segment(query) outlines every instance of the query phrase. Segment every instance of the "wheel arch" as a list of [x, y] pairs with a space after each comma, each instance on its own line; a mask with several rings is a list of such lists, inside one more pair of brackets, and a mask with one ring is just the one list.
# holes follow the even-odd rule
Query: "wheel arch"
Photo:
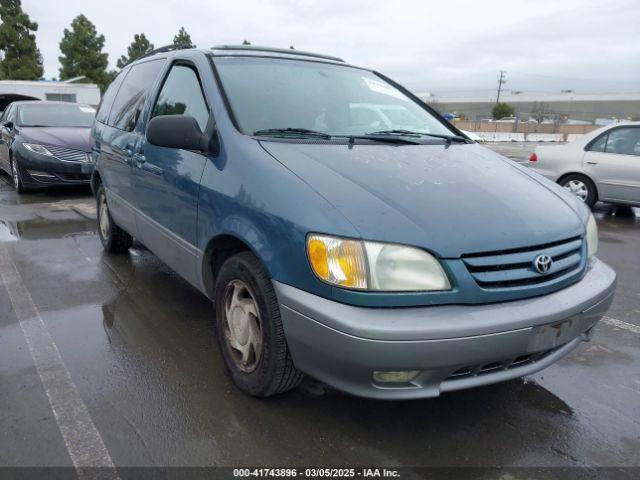
[[203, 252], [202, 261], [202, 284], [207, 295], [212, 299], [217, 275], [223, 263], [232, 256], [238, 253], [247, 251], [253, 253], [264, 266], [264, 263], [254, 248], [251, 247], [249, 242], [234, 233], [227, 232], [217, 235], [210, 239]]
[[95, 199], [96, 196], [98, 187], [102, 184], [102, 180], [100, 174], [97, 169], [94, 168], [94, 170], [91, 177], [90, 184], [90, 188]]

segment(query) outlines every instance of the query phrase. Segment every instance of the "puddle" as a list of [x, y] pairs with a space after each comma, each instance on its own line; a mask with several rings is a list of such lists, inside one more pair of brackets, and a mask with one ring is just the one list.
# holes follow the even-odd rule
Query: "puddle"
[[599, 225], [605, 229], [609, 228], [614, 229], [622, 228], [622, 229], [635, 227], [640, 225], [640, 209], [638, 208], [627, 206], [603, 205], [597, 205], [594, 211], [594, 216], [598, 221]]
[[14, 221], [0, 220], [0, 242], [11, 242], [21, 240], [31, 240], [54, 239], [63, 238], [72, 235], [92, 235], [96, 234], [96, 225], [95, 221], [85, 219], [53, 221], [38, 218], [20, 221]]

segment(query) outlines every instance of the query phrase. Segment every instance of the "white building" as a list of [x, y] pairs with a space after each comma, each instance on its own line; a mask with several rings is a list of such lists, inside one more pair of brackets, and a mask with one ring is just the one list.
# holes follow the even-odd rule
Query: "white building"
[[[513, 105], [517, 114], [523, 121], [534, 115], [552, 117], [556, 115], [566, 118], [587, 121], [591, 123], [599, 119], [615, 118], [624, 119], [640, 119], [640, 92], [630, 93], [621, 92], [617, 93], [589, 93], [566, 91], [554, 93], [548, 92], [513, 92], [505, 91], [500, 97], [500, 101]], [[441, 113], [454, 112], [464, 115], [470, 120], [478, 120], [491, 117], [491, 111], [495, 103], [495, 95], [440, 96], [432, 94], [417, 94], [421, 99], [435, 108]]]
[[63, 82], [51, 81], [0, 80], [0, 111], [3, 111], [8, 104], [14, 101], [21, 100], [52, 100], [83, 103], [96, 107], [100, 101], [100, 91], [97, 85], [85, 83], [71, 83], [79, 79], [72, 79]]

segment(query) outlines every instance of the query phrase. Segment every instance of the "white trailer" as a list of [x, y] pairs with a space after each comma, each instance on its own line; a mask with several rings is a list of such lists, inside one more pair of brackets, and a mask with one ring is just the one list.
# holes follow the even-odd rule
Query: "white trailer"
[[99, 88], [96, 84], [84, 83], [73, 83], [82, 78], [78, 78], [61, 82], [55, 81], [33, 81], [11, 80], [0, 80], [0, 111], [3, 111], [9, 103], [19, 100], [52, 100], [82, 103], [97, 107], [100, 102], [100, 92]]

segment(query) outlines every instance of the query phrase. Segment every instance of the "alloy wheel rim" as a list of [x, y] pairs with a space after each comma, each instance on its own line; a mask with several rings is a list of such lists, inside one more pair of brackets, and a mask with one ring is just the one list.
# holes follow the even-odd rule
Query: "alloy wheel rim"
[[564, 188], [579, 198], [583, 201], [586, 201], [588, 194], [588, 190], [585, 183], [579, 180], [570, 180], [563, 185]]
[[109, 224], [108, 209], [105, 196], [101, 194], [99, 205], [99, 225], [101, 234], [104, 239], [108, 238], [109, 228]]
[[261, 359], [263, 351], [262, 325], [258, 308], [252, 293], [246, 284], [240, 280], [233, 280], [227, 284], [223, 297], [224, 313], [223, 332], [225, 341], [232, 358], [237, 367], [245, 373], [250, 373], [256, 369]]

